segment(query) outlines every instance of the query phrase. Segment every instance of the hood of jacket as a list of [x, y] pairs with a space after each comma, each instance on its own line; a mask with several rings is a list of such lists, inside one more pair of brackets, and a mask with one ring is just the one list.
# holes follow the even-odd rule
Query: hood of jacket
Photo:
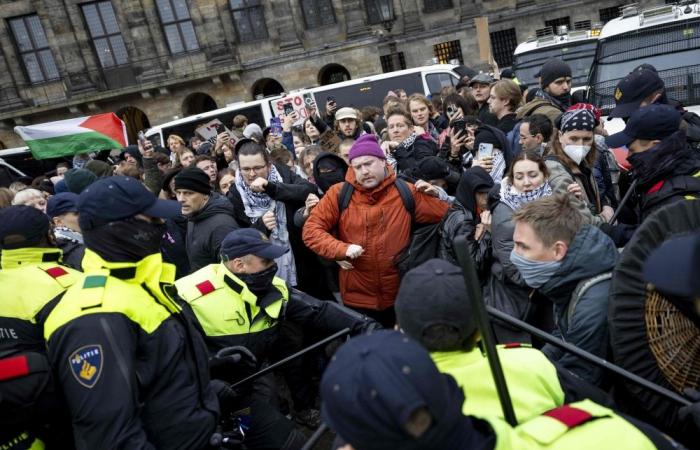
[[613, 240], [598, 228], [587, 224], [582, 227], [574, 237], [569, 246], [560, 268], [549, 281], [542, 286], [539, 290], [551, 300], [556, 303], [564, 303], [568, 302], [574, 289], [580, 281], [613, 270], [618, 257], [618, 252]]
[[476, 166], [468, 169], [462, 174], [455, 193], [455, 197], [462, 206], [476, 216], [476, 208], [475, 193], [479, 190], [490, 190], [494, 185], [493, 179], [483, 168]]
[[328, 176], [320, 172], [320, 167], [323, 165], [327, 165], [339, 168], [343, 176], [339, 178], [341, 182], [345, 177], [348, 170], [348, 164], [339, 156], [335, 154], [327, 152], [323, 152], [315, 158], [313, 166], [313, 177], [316, 184], [325, 194], [334, 183], [332, 178], [336, 174], [331, 174]]
[[216, 192], [212, 192], [208, 201], [201, 210], [190, 217], [190, 220], [194, 222], [199, 222], [207, 219], [217, 214], [226, 214], [234, 217], [234, 209], [232, 204], [227, 198]]

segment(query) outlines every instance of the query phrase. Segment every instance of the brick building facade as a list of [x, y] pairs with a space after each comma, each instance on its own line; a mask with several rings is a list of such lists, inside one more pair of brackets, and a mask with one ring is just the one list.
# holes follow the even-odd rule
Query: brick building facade
[[395, 21], [389, 34], [378, 21], [375, 0], [124, 0], [118, 1], [26, 0], [2, 2], [0, 26], [0, 146], [13, 147], [23, 144], [11, 129], [16, 126], [113, 111], [126, 120], [132, 140], [137, 130], [188, 115], [263, 95], [379, 73], [387, 70], [424, 65], [436, 56], [442, 60], [459, 59], [468, 65], [479, 59], [474, 17], [488, 16], [494, 54], [501, 65], [508, 65], [515, 46], [546, 25], [583, 20], [602, 21], [606, 10], [626, 2], [578, 0], [393, 0]]

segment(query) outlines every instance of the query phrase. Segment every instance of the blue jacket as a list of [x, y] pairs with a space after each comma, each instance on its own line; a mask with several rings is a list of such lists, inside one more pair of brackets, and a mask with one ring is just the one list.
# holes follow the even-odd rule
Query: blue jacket
[[[577, 347], [603, 358], [607, 357], [608, 339], [609, 341], [607, 321], [609, 292], [612, 280], [604, 280], [594, 285], [583, 294], [571, 312], [569, 310], [572, 294], [580, 282], [606, 272], [613, 271], [619, 253], [612, 239], [593, 225], [584, 225], [575, 236], [571, 243], [559, 269], [550, 280], [538, 290], [553, 302], [556, 327], [554, 334]], [[548, 344], [541, 349], [550, 359], [592, 384], [600, 385], [603, 377], [603, 370], [596, 367], [569, 353], [565, 353], [558, 348]]]

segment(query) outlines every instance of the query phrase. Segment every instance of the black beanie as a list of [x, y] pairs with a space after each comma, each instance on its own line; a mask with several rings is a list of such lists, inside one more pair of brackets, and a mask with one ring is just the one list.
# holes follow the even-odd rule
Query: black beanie
[[492, 144], [494, 148], [502, 150], [502, 144], [494, 132], [487, 128], [484, 127], [477, 129], [473, 146], [476, 152], [481, 143], [488, 143]]
[[561, 77], [572, 77], [572, 72], [570, 66], [561, 60], [555, 58], [551, 58], [544, 63], [540, 71], [541, 81], [541, 87], [544, 88], [557, 79]]
[[189, 167], [184, 169], [178, 174], [175, 177], [175, 189], [185, 189], [207, 195], [211, 194], [212, 189], [209, 180], [209, 176], [202, 170], [196, 167]]

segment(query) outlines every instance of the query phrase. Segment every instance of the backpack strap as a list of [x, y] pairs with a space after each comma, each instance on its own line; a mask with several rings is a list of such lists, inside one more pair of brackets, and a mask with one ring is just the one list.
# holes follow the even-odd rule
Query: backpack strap
[[341, 189], [338, 195], [338, 202], [339, 216], [346, 209], [350, 202], [352, 195], [354, 191], [354, 188], [350, 182], [344, 181]]
[[415, 223], [415, 200], [411, 191], [406, 182], [398, 178], [396, 178], [394, 183], [399, 193], [405, 208], [411, 216], [412, 223]]
[[577, 285], [572, 294], [569, 304], [567, 314], [567, 323], [570, 323], [577, 305], [580, 300], [587, 291], [592, 287], [601, 282], [612, 279], [612, 272], [606, 272], [580, 281]]

